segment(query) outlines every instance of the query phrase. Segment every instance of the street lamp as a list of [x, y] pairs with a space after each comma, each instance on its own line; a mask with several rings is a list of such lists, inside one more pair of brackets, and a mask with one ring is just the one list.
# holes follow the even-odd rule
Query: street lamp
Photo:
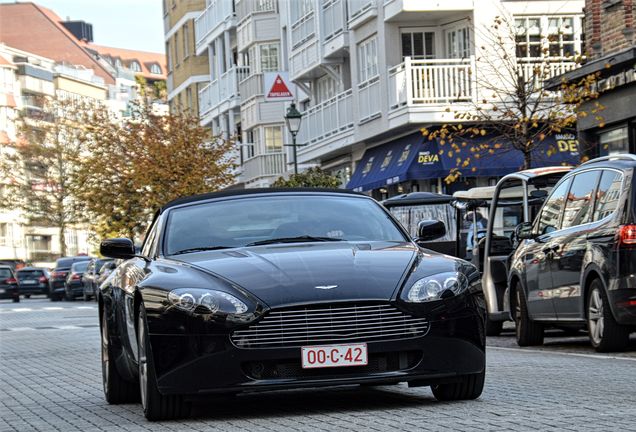
[[297, 157], [297, 150], [296, 137], [301, 125], [302, 118], [302, 114], [297, 110], [295, 104], [292, 102], [287, 111], [285, 118], [286, 123], [288, 129], [292, 135], [292, 142], [294, 161], [294, 174], [298, 174]]

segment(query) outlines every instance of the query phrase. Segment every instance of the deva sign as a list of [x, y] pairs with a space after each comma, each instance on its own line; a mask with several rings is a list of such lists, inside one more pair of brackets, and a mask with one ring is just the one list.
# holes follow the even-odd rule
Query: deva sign
[[569, 152], [575, 154], [579, 152], [579, 144], [578, 140], [574, 134], [558, 134], [555, 136], [557, 147], [559, 152]]
[[430, 154], [430, 152], [420, 152], [418, 155], [418, 162], [419, 164], [428, 165], [439, 162], [439, 155], [435, 154]]

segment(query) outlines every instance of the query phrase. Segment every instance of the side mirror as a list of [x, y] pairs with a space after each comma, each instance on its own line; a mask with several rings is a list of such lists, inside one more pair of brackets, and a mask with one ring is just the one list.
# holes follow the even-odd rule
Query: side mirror
[[417, 236], [416, 241], [429, 241], [441, 238], [446, 234], [446, 230], [445, 225], [443, 222], [436, 220], [426, 220], [418, 222]]
[[536, 237], [533, 231], [533, 224], [530, 222], [524, 222], [520, 224], [515, 228], [515, 233], [516, 237], [520, 240], [533, 239]]
[[133, 243], [130, 239], [126, 238], [116, 238], [112, 239], [103, 240], [100, 245], [100, 254], [106, 257], [113, 258], [129, 259], [135, 256], [135, 249]]

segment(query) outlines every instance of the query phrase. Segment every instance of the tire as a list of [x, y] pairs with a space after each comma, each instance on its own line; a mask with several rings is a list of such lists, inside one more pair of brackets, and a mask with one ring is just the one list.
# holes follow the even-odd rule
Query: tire
[[108, 338], [108, 325], [105, 312], [101, 316], [101, 350], [102, 376], [103, 388], [106, 401], [110, 404], [118, 404], [138, 402], [140, 398], [139, 389], [136, 383], [130, 382], [122, 378], [117, 369], [114, 359], [114, 354]]
[[431, 386], [432, 393], [438, 401], [472, 400], [478, 398], [482, 393], [485, 380], [485, 371], [481, 372], [482, 373], [463, 376], [459, 382]]
[[544, 329], [543, 325], [531, 320], [529, 316], [526, 300], [523, 291], [519, 286], [515, 290], [516, 299], [514, 319], [515, 317], [515, 332], [518, 345], [522, 347], [527, 346], [531, 346], [542, 345], [544, 340]]
[[28, 299], [32, 296], [29, 294], [25, 294], [25, 298]]
[[19, 303], [20, 301], [20, 299], [18, 295], [17, 297], [15, 297], [12, 299], [13, 303]]
[[84, 290], [83, 295], [83, 301], [86, 302], [90, 300], [90, 297]]
[[492, 321], [487, 315], [486, 320], [486, 335], [489, 336], [498, 336], [501, 334], [503, 327], [503, 321]]
[[589, 334], [590, 342], [597, 352], [606, 352], [621, 351], [625, 349], [629, 342], [629, 328], [619, 325], [613, 317], [607, 296], [603, 285], [599, 279], [594, 279], [590, 285], [586, 304], [587, 306], [587, 323]]
[[139, 310], [137, 321], [138, 358], [139, 376], [139, 387], [142, 406], [146, 419], [150, 421], [166, 420], [187, 417], [190, 413], [190, 406], [183, 399], [182, 395], [162, 395], [158, 389], [150, 343], [149, 344], [145, 307], [141, 304]]

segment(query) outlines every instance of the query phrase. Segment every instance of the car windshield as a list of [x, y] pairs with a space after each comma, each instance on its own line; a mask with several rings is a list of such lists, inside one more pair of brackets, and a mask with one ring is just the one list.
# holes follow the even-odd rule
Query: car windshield
[[88, 265], [88, 261], [84, 261], [86, 262], [81, 262], [73, 264], [71, 268], [72, 271], [77, 272], [84, 272], [86, 269]]
[[305, 196], [293, 195], [277, 196], [243, 198], [193, 205], [172, 210], [169, 215], [164, 251], [167, 255], [205, 249], [248, 246], [262, 244], [301, 241], [389, 241], [404, 242], [406, 238], [386, 213], [373, 201], [367, 198], [320, 195]]

